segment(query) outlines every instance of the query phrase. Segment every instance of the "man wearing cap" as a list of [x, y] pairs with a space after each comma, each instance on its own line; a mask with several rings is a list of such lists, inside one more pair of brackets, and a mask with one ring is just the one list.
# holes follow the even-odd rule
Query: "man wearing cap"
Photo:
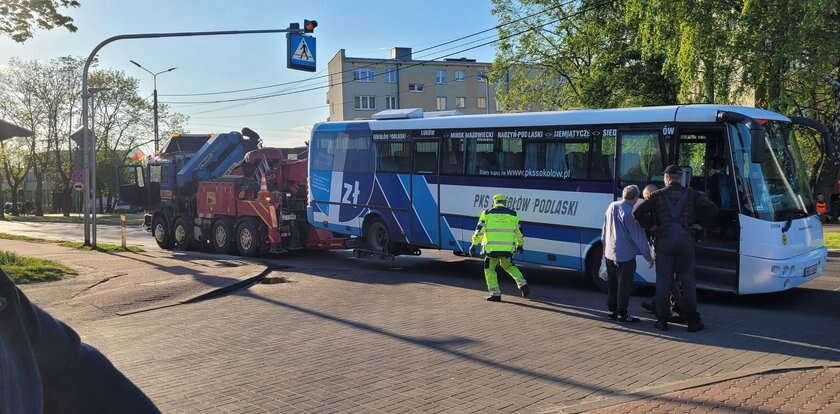
[[649, 199], [643, 201], [635, 207], [633, 214], [640, 223], [644, 224], [651, 213], [656, 217], [657, 226], [655, 230], [656, 280], [655, 308], [657, 319], [656, 328], [660, 330], [668, 330], [668, 321], [670, 317], [670, 309], [668, 298], [672, 291], [672, 283], [681, 283], [682, 288], [676, 305], [680, 310], [680, 314], [688, 321], [688, 331], [695, 332], [704, 328], [697, 311], [696, 294], [694, 237], [691, 230], [702, 230], [699, 219], [714, 219], [718, 210], [717, 206], [703, 195], [691, 188], [686, 188], [681, 185], [682, 169], [675, 165], [669, 165], [664, 172], [665, 187], [652, 193]]
[[498, 265], [514, 279], [523, 297], [527, 297], [529, 293], [529, 288], [526, 281], [520, 271], [512, 262], [512, 255], [516, 252], [523, 252], [524, 239], [519, 227], [519, 219], [515, 211], [506, 207], [507, 196], [497, 193], [493, 198], [493, 208], [481, 212], [470, 248], [470, 254], [478, 257], [477, 246], [481, 245], [485, 256], [484, 267], [485, 278], [490, 295], [486, 300], [496, 302], [501, 301], [501, 291], [499, 287], [496, 270]]

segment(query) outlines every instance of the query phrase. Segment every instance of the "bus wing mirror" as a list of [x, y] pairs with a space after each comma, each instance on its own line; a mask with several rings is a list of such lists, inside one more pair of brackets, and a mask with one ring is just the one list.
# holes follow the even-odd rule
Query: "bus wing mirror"
[[766, 142], [766, 130], [762, 127], [750, 129], [751, 137], [751, 162], [760, 164], [766, 162], [768, 159], [768, 155], [769, 149]]

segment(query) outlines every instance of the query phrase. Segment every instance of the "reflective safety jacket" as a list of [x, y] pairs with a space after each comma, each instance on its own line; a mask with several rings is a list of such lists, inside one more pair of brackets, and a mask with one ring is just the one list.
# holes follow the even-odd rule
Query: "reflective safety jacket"
[[492, 209], [483, 211], [479, 218], [476, 230], [472, 238], [472, 245], [482, 244], [484, 253], [492, 257], [507, 256], [511, 256], [518, 247], [523, 246], [524, 241], [519, 224], [519, 219], [515, 211], [497, 203]]

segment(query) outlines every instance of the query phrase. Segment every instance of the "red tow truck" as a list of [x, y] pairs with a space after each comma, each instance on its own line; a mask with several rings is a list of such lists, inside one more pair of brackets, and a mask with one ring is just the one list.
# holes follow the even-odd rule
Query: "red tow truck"
[[211, 250], [221, 253], [249, 256], [303, 249], [343, 249], [347, 239], [335, 237], [331, 232], [311, 227], [306, 220], [307, 190], [307, 148], [261, 148], [261, 140], [255, 132], [246, 128], [241, 131], [214, 135], [175, 135], [163, 153], [149, 158], [145, 166], [130, 168], [137, 176], [132, 178], [133, 184], [121, 185], [120, 200], [147, 210], [145, 224], [162, 249]]

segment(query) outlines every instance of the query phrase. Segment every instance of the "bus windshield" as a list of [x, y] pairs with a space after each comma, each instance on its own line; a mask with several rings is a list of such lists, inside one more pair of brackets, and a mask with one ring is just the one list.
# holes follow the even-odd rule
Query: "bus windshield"
[[760, 164], [751, 162], [751, 132], [744, 123], [729, 126], [732, 143], [733, 159], [742, 214], [773, 222], [805, 217], [814, 212], [814, 203], [808, 183], [805, 165], [795, 139], [790, 137], [790, 126], [787, 122], [775, 121], [767, 121], [765, 125], [767, 145], [771, 150], [767, 161]]

